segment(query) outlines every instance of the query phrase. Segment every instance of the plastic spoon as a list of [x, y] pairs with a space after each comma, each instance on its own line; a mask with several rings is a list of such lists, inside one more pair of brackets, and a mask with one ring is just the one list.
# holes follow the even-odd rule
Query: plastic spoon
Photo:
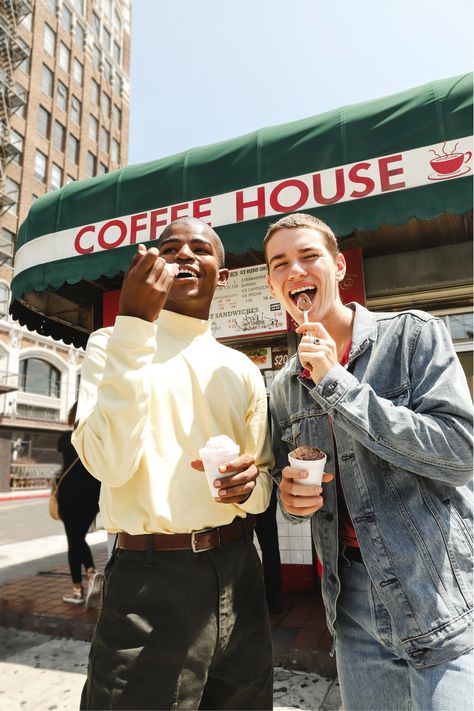
[[307, 324], [308, 322], [308, 313], [312, 307], [312, 303], [309, 297], [304, 292], [298, 295], [297, 302], [297, 307], [303, 315], [304, 323]]

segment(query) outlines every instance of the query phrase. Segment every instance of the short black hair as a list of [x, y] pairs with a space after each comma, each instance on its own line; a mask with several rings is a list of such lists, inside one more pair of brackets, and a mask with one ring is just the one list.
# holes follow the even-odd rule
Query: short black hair
[[158, 238], [157, 243], [157, 247], [160, 248], [161, 244], [165, 238], [167, 238], [172, 227], [178, 224], [185, 224], [191, 226], [204, 226], [212, 233], [217, 253], [219, 270], [225, 267], [225, 250], [221, 240], [213, 228], [207, 223], [200, 219], [193, 217], [183, 217], [176, 220], [167, 225], [164, 230]]

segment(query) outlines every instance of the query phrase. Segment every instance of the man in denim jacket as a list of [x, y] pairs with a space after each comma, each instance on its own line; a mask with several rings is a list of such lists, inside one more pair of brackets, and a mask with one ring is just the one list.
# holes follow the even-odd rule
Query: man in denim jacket
[[[472, 708], [472, 495], [467, 486], [472, 475], [472, 407], [466, 380], [443, 322], [425, 312], [372, 313], [357, 304], [342, 305], [338, 287], [345, 274], [345, 262], [330, 227], [310, 215], [288, 215], [269, 228], [264, 243], [270, 289], [300, 326], [297, 330], [302, 336], [297, 353], [274, 380], [270, 402], [277, 476], [281, 476], [280, 501], [288, 519], [296, 524], [311, 517], [313, 538], [322, 567], [322, 591], [329, 628], [334, 637], [344, 711], [418, 709], [440, 711], [461, 711]], [[328, 454], [323, 488], [298, 483], [307, 474], [287, 466], [289, 452], [300, 445], [316, 446]], [[296, 301], [302, 291], [310, 297], [311, 307], [307, 325]]]

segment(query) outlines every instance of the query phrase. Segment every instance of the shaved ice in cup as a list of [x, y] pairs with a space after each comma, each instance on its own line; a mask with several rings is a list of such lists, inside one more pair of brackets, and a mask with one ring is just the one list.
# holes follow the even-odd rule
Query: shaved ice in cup
[[199, 454], [204, 466], [210, 490], [213, 497], [218, 494], [218, 490], [214, 486], [215, 479], [229, 476], [229, 474], [222, 474], [219, 470], [219, 466], [229, 463], [239, 455], [240, 451], [239, 445], [234, 442], [231, 438], [225, 435], [220, 435], [209, 438], [204, 447], [199, 450]]
[[296, 469], [305, 471], [309, 474], [307, 478], [298, 480], [298, 484], [317, 486], [321, 485], [325, 466], [327, 459], [326, 454], [316, 447], [310, 446], [300, 446], [289, 453], [288, 458], [290, 466]]

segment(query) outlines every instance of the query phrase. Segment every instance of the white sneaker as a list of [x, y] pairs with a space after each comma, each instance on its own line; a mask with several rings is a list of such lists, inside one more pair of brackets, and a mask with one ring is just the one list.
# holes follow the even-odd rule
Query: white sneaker
[[63, 601], [68, 604], [77, 605], [84, 604], [85, 600], [82, 589], [74, 588], [73, 587], [72, 594], [63, 596]]
[[87, 593], [85, 598], [85, 602], [86, 608], [90, 608], [99, 606], [101, 602], [103, 585], [104, 581], [104, 575], [101, 573], [96, 571], [88, 580], [88, 586]]

